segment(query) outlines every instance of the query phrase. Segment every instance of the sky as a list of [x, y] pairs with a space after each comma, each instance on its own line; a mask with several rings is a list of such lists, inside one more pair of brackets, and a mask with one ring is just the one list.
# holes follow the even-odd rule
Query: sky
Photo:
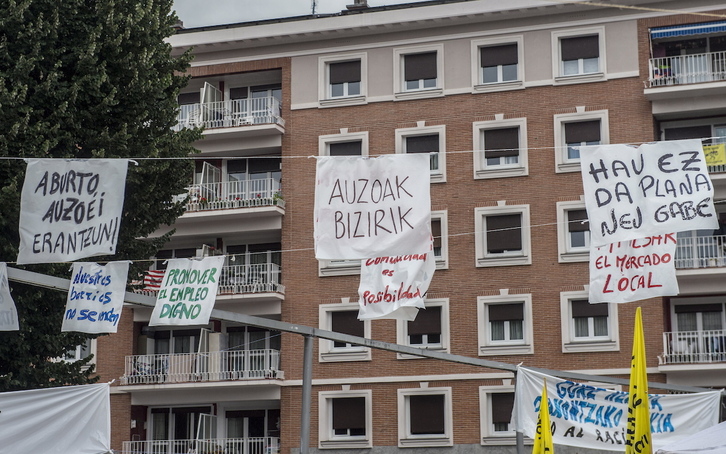
[[[312, 0], [174, 0], [174, 7], [185, 28], [190, 28], [286, 17], [308, 15], [312, 13]], [[315, 13], [320, 14], [335, 13], [345, 9], [347, 4], [353, 4], [354, 0], [316, 0], [317, 4]], [[425, 0], [368, 0], [368, 5], [373, 7], [396, 4], [420, 2]]]

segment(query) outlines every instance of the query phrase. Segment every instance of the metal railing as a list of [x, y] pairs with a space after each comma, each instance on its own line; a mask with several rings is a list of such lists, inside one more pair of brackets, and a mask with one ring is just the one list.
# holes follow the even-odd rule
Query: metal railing
[[122, 453], [127, 454], [275, 454], [279, 453], [279, 437], [249, 437], [247, 438], [204, 439], [170, 440], [128, 441], [124, 441], [122, 445]]
[[189, 187], [186, 211], [206, 211], [248, 207], [275, 206], [284, 207], [284, 202], [282, 198], [280, 181], [274, 178], [264, 178], [260, 179], [236, 180], [212, 183], [196, 184]]
[[279, 264], [269, 262], [265, 263], [258, 263], [223, 266], [218, 284], [218, 294], [264, 293], [271, 292], [284, 293], [284, 287], [280, 282], [281, 269]]
[[697, 331], [663, 332], [663, 343], [664, 353], [659, 356], [659, 363], [664, 364], [711, 363], [718, 362], [726, 362], [726, 331], [722, 330], [714, 331]]
[[686, 269], [705, 268], [722, 267], [726, 266], [726, 235], [716, 235], [712, 236], [701, 236], [679, 237], [677, 240], [675, 259], [675, 265], [677, 269]]
[[204, 382], [230, 380], [247, 380], [273, 378], [281, 376], [279, 367], [280, 361], [279, 351], [271, 349], [260, 349], [256, 350], [236, 350], [212, 352], [141, 355], [125, 356], [125, 372], [121, 379], [121, 385], [152, 384], [162, 384], [192, 382]]
[[184, 128], [202, 127], [209, 129], [264, 124], [278, 124], [284, 127], [284, 121], [281, 117], [281, 103], [275, 98], [271, 96], [261, 98], [237, 99], [214, 102], [181, 105], [177, 118], [177, 125], [173, 128], [178, 131]]
[[649, 64], [650, 71], [649, 80], [651, 87], [688, 84], [726, 80], [726, 51], [708, 53], [655, 58], [650, 59]]

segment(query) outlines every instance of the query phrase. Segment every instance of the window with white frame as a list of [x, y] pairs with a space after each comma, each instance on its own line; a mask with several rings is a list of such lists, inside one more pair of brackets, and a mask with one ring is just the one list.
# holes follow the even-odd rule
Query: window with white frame
[[712, 117], [695, 120], [683, 120], [664, 122], [660, 123], [661, 135], [661, 140], [701, 139], [704, 145], [713, 145], [726, 143], [726, 117]]
[[[359, 305], [346, 299], [340, 303], [319, 305], [319, 323], [321, 329], [337, 332], [354, 336], [370, 338], [370, 320], [361, 321], [357, 318], [359, 310]], [[371, 360], [370, 349], [363, 346], [324, 339], [320, 339], [320, 362], [354, 361]]]
[[500, 291], [500, 295], [488, 296], [481, 296], [477, 298], [478, 325], [478, 349], [481, 356], [528, 354], [533, 353], [532, 299], [530, 294], [517, 294], [509, 295], [507, 291]]
[[513, 445], [516, 441], [516, 436], [514, 428], [510, 423], [514, 406], [514, 387], [510, 385], [504, 385], [500, 386], [483, 386], [479, 388], [481, 428], [481, 445]]
[[337, 134], [325, 135], [319, 136], [319, 154], [322, 156], [368, 156], [368, 132], [363, 132], [349, 133], [344, 128], [341, 133]]
[[371, 408], [372, 390], [348, 390], [346, 391], [325, 391], [319, 392], [319, 447], [323, 449], [368, 448], [372, 446], [372, 413]]
[[430, 164], [431, 182], [436, 183], [446, 181], [445, 165], [446, 161], [445, 146], [446, 142], [445, 125], [424, 126], [424, 122], [419, 122], [419, 126], [412, 128], [403, 128], [395, 130], [396, 140], [396, 153], [427, 153], [430, 157]]
[[422, 53], [408, 54], [403, 56], [404, 74], [404, 90], [407, 91], [427, 89], [437, 87], [437, 56], [436, 52], [426, 52]]
[[604, 27], [594, 27], [592, 28], [553, 32], [552, 36], [553, 52], [557, 57], [554, 62], [558, 65], [553, 72], [557, 75], [556, 81], [562, 83], [602, 80], [605, 66], [604, 49]]
[[558, 245], [559, 259], [559, 263], [572, 262], [585, 262], [589, 260], [590, 238], [590, 228], [584, 201], [578, 200], [576, 201], [557, 202]]
[[480, 207], [475, 209], [476, 245], [476, 253], [477, 267], [521, 265], [531, 264], [530, 237], [529, 205], [500, 205], [495, 207]]
[[[68, 350], [63, 358], [64, 360], [69, 362], [73, 362], [85, 359], [91, 355], [95, 355], [96, 351], [96, 340], [89, 338], [79, 345], [74, 348]], [[92, 363], [96, 362], [93, 359], [91, 362]]]
[[477, 151], [474, 155], [474, 162], [475, 178], [498, 178], [528, 175], [526, 118], [504, 120], [503, 115], [499, 114], [500, 119], [473, 123], [474, 146]]
[[556, 172], [565, 172], [580, 171], [580, 146], [609, 144], [609, 126], [607, 110], [591, 111], [585, 111], [585, 107], [579, 106], [576, 113], [554, 115], [554, 128], [556, 159]]
[[322, 56], [318, 58], [318, 69], [320, 76], [318, 84], [319, 97], [321, 107], [330, 107], [365, 103], [366, 90], [367, 54], [363, 53], [351, 53]]
[[399, 447], [428, 447], [453, 446], [452, 401], [450, 387], [434, 388], [398, 389], [398, 419]]
[[329, 64], [329, 97], [332, 98], [353, 96], [357, 96], [361, 94], [361, 60], [352, 60], [354, 61], [334, 62]]
[[443, 210], [441, 211], [431, 211], [431, 227], [433, 239], [433, 253], [436, 263], [436, 269], [448, 269], [448, 232], [447, 211]]
[[[397, 320], [397, 343], [414, 347], [444, 351], [449, 351], [449, 305], [448, 299], [430, 299], [425, 302], [425, 309], [420, 309], [414, 321]], [[416, 356], [398, 354], [399, 359], [421, 358]]]
[[437, 96], [443, 94], [443, 44], [428, 46], [416, 46], [394, 49], [394, 91], [397, 99], [405, 99], [413, 97], [424, 97]]
[[563, 340], [563, 352], [608, 351], [615, 351], [619, 350], [617, 314], [617, 304], [611, 303], [605, 303], [589, 304], [587, 291], [580, 292], [561, 292], [561, 313]]
[[504, 44], [480, 47], [480, 60], [481, 74], [480, 83], [485, 84], [508, 82], [519, 80], [518, 71], [518, 66], [519, 56], [517, 43]]

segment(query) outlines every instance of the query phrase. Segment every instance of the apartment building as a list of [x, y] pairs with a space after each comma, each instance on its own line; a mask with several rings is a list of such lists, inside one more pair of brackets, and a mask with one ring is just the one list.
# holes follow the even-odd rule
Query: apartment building
[[[222, 309], [389, 342], [516, 364], [618, 377], [628, 376], [635, 307], [642, 306], [650, 380], [707, 387], [726, 387], [726, 323], [722, 282], [726, 267], [723, 231], [679, 232], [676, 262], [681, 295], [626, 304], [588, 305], [589, 226], [582, 196], [578, 146], [702, 137], [707, 144], [726, 143], [726, 33], [725, 11], [715, 1], [623, 1], [635, 9], [526, 0], [507, 2], [442, 0], [374, 8], [358, 3], [340, 13], [182, 30], [170, 40], [177, 53], [193, 47], [192, 79], [180, 97], [179, 127], [205, 126], [195, 172], [190, 178], [186, 212], [177, 222], [172, 240], [157, 259], [223, 254], [226, 258], [216, 305]], [[168, 330], [148, 326], [150, 309], [128, 307], [119, 334], [98, 340], [97, 368], [104, 379], [119, 378], [113, 392], [113, 448], [135, 453], [294, 453], [300, 448], [303, 339], [299, 336], [214, 320], [207, 326]], [[415, 357], [320, 339], [314, 347], [310, 450], [323, 452], [374, 449], [384, 453], [446, 447], [467, 452], [515, 452], [515, 434], [510, 422], [515, 377], [509, 372]], [[423, 310], [414, 322], [357, 321], [359, 264], [351, 260], [317, 261], [313, 251], [314, 156], [352, 155], [373, 156], [392, 153], [429, 153], [436, 272]], [[710, 167], [718, 203], [726, 194], [726, 166]]]

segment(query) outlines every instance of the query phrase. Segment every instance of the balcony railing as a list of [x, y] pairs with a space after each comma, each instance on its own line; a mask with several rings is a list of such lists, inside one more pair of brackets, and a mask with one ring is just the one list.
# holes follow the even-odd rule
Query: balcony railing
[[279, 454], [279, 437], [252, 437], [247, 438], [206, 439], [196, 440], [163, 440], [141, 441], [123, 441], [122, 452], [126, 454], [242, 454]]
[[650, 71], [649, 81], [651, 87], [657, 87], [671, 85], [677, 85], [726, 80], [726, 51], [656, 58], [652, 58], [649, 63]]
[[228, 380], [248, 380], [274, 378], [282, 376], [279, 366], [279, 351], [271, 349], [260, 349], [258, 350], [242, 350], [194, 353], [140, 355], [126, 356], [125, 361], [125, 372], [121, 380], [121, 385], [156, 384], [221, 381]]
[[206, 211], [250, 207], [275, 206], [284, 207], [284, 201], [281, 196], [279, 180], [272, 178], [265, 178], [261, 179], [237, 180], [213, 183], [195, 184], [189, 187], [187, 206], [186, 211]]
[[667, 332], [663, 333], [664, 353], [658, 357], [661, 364], [715, 363], [716, 362], [726, 362], [726, 331], [722, 330], [715, 331], [697, 331]]
[[675, 259], [675, 265], [677, 269], [713, 268], [726, 266], [726, 253], [724, 249], [726, 246], [726, 235], [715, 235], [713, 236], [702, 236], [680, 237], [677, 240]]
[[284, 127], [284, 121], [281, 117], [281, 108], [280, 103], [275, 97], [261, 97], [263, 98], [238, 99], [215, 102], [181, 105], [177, 120], [177, 124], [174, 129], [178, 131], [183, 128], [203, 127], [209, 129], [265, 124], [278, 124]]
[[218, 285], [218, 294], [268, 293], [269, 292], [284, 293], [284, 287], [280, 282], [280, 276], [281, 270], [279, 264], [269, 262], [267, 263], [258, 263], [223, 266]]

